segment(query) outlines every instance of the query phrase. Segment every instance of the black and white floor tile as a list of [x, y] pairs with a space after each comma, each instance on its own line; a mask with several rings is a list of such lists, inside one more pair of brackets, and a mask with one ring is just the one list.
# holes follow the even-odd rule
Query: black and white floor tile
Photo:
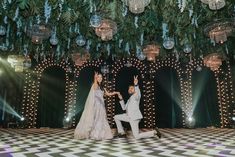
[[235, 157], [235, 129], [205, 128], [203, 129], [160, 129], [163, 135], [161, 139], [155, 137], [153, 138], [136, 140], [131, 138], [122, 138], [102, 141], [86, 140], [77, 140], [73, 139], [73, 130], [55, 129], [0, 129], [0, 157], [104, 157], [153, 157], [157, 156], [161, 157], [213, 157], [211, 156], [220, 157]]

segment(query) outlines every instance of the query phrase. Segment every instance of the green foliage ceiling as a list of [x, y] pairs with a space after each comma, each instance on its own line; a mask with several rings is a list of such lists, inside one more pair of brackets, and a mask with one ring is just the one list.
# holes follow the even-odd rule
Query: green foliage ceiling
[[[102, 52], [107, 54], [109, 50], [113, 54], [120, 56], [124, 56], [128, 55], [128, 47], [132, 53], [136, 51], [136, 45], [143, 47], [146, 44], [153, 42], [159, 43], [161, 46], [163, 42], [162, 36], [165, 31], [167, 36], [174, 36], [176, 45], [175, 48], [180, 54], [180, 56], [184, 56], [182, 48], [185, 43], [191, 43], [193, 47], [192, 54], [197, 57], [216, 51], [224, 53], [230, 57], [235, 57], [235, 41], [234, 37], [230, 37], [227, 42], [221, 45], [211, 43], [210, 39], [203, 34], [203, 30], [206, 24], [218, 18], [235, 18], [235, 0], [226, 0], [226, 6], [220, 10], [214, 11], [209, 9], [207, 5], [203, 4], [200, 0], [151, 0], [151, 3], [145, 9], [144, 13], [136, 15], [130, 12], [121, 0], [6, 0], [1, 0], [0, 7], [0, 24], [6, 28], [7, 32], [5, 36], [0, 36], [0, 54], [16, 54], [29, 53], [33, 54], [40, 53], [50, 54], [52, 53], [58, 56], [66, 56], [75, 52], [84, 52], [85, 49], [89, 49], [89, 51], [93, 57], [97, 57]], [[59, 42], [57, 46], [50, 45], [49, 39], [45, 40], [42, 44], [38, 45], [32, 43], [30, 38], [26, 35], [25, 30], [26, 26], [30, 23], [35, 23], [38, 21], [45, 22], [45, 2], [47, 1], [52, 10], [49, 14], [48, 25], [53, 29], [55, 25], [57, 29], [57, 35]], [[94, 29], [89, 25], [90, 17], [95, 13], [95, 9], [103, 18], [108, 18], [114, 20], [118, 26], [118, 32], [111, 41], [105, 42], [96, 36]], [[80, 32], [86, 39], [88, 44], [82, 47], [78, 46], [75, 41], [78, 34], [78, 27]], [[162, 45], [160, 56], [164, 56], [172, 51], [164, 49]], [[167, 24], [168, 32], [163, 30], [163, 23]], [[143, 33], [143, 45], [141, 45], [141, 36]], [[179, 4], [183, 4], [181, 8]]]

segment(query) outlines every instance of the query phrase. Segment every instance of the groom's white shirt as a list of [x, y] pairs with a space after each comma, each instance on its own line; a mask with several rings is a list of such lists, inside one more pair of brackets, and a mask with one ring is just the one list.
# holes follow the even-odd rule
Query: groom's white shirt
[[139, 107], [141, 95], [140, 90], [138, 86], [135, 86], [135, 93], [131, 96], [130, 97], [125, 105], [124, 100], [120, 101], [120, 103], [122, 107], [123, 110], [126, 110], [126, 114], [133, 120], [138, 120], [143, 118], [143, 117], [140, 111]]

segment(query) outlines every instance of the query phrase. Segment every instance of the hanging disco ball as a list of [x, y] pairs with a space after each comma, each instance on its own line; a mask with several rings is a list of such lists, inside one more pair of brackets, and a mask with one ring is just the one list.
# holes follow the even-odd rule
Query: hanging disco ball
[[141, 52], [142, 53], [138, 54], [137, 58], [140, 60], [145, 60], [146, 56]]
[[90, 19], [90, 24], [92, 27], [96, 27], [95, 28], [100, 26], [101, 24], [101, 22], [102, 18], [98, 15], [94, 14], [96, 15], [92, 15]]
[[76, 39], [76, 44], [79, 46], [83, 46], [87, 43], [86, 42], [85, 38], [81, 35], [79, 35]]
[[190, 53], [192, 51], [192, 47], [191, 44], [185, 44], [183, 50], [185, 53]]
[[168, 49], [172, 49], [174, 46], [175, 45], [174, 38], [168, 37], [164, 39], [163, 44], [164, 48]]
[[6, 33], [6, 28], [4, 26], [0, 25], [0, 36], [4, 36]]
[[50, 39], [51, 46], [52, 45], [57, 45], [58, 43], [58, 37], [57, 39], [56, 35], [52, 35]]

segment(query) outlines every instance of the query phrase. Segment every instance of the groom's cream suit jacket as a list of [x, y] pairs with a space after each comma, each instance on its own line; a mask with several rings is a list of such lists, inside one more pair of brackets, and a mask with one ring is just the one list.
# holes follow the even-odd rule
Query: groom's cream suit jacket
[[123, 110], [126, 110], [126, 114], [131, 118], [129, 119], [135, 120], [139, 120], [143, 118], [143, 117], [140, 111], [139, 106], [140, 102], [141, 94], [140, 90], [138, 86], [135, 86], [135, 94], [132, 95], [128, 100], [126, 104], [125, 103], [123, 100], [121, 101], [120, 102], [121, 105]]

